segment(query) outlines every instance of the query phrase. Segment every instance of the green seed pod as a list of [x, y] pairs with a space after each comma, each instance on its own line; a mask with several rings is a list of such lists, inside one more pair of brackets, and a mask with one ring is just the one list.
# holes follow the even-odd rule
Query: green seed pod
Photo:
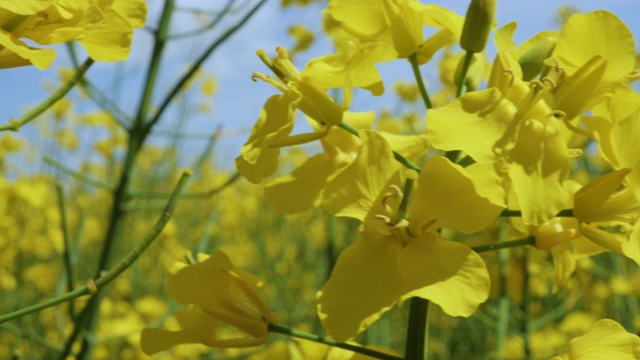
[[551, 37], [545, 37], [534, 46], [523, 54], [518, 60], [519, 63], [522, 69], [524, 81], [529, 81], [541, 73], [543, 66], [543, 61], [551, 55], [556, 43], [556, 39]]
[[496, 7], [496, 0], [472, 0], [469, 6], [466, 16], [460, 40], [460, 44], [462, 49], [476, 53], [483, 51], [494, 23]]

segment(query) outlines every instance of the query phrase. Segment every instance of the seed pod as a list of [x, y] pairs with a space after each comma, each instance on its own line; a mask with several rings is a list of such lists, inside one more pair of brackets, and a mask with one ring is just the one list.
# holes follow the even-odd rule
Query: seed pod
[[556, 39], [551, 37], [546, 37], [542, 39], [534, 46], [523, 54], [518, 60], [518, 61], [521, 66], [523, 74], [523, 81], [529, 81], [539, 74], [540, 74], [543, 67], [543, 61], [551, 55], [556, 43]]

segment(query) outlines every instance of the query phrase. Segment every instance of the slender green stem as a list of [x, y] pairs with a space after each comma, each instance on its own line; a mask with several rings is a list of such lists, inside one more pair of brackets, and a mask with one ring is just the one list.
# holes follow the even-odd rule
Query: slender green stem
[[[192, 192], [184, 194], [182, 197], [183, 200], [201, 199], [213, 196], [226, 188], [240, 178], [241, 178], [240, 174], [236, 172], [230, 176], [225, 182], [220, 185], [213, 188], [207, 191], [199, 192]], [[164, 199], [170, 194], [166, 192], [152, 191], [133, 191], [128, 194], [132, 198], [156, 198]]]
[[[393, 151], [394, 158], [403, 165], [408, 168], [420, 172], [421, 168], [397, 152]], [[353, 135], [359, 137], [359, 130], [346, 122], [342, 121], [341, 123], [337, 125], [339, 127], [347, 131]]]
[[5, 323], [0, 325], [0, 329], [10, 332], [18, 336], [28, 339], [32, 343], [40, 345], [43, 347], [56, 352], [60, 352], [61, 348], [57, 345], [50, 342], [45, 338], [39, 335], [26, 330], [19, 326]]
[[[75, 281], [73, 272], [70, 252], [71, 252], [68, 227], [67, 224], [66, 208], [64, 191], [60, 183], [55, 186], [58, 198], [58, 204], [60, 209], [61, 219], [61, 227], [63, 235], [64, 250], [63, 255], [67, 284], [67, 291], [72, 291], [74, 286]], [[73, 301], [69, 301], [69, 312], [70, 318], [74, 318], [75, 314], [75, 305]]]
[[0, 323], [42, 310], [84, 295], [95, 295], [96, 291], [104, 287], [132, 265], [138, 258], [158, 236], [168, 222], [172, 215], [179, 199], [191, 174], [190, 170], [183, 171], [183, 173], [177, 185], [167, 203], [164, 210], [156, 223], [150, 231], [146, 234], [141, 243], [134, 248], [114, 267], [96, 280], [90, 280], [91, 286], [85, 285], [77, 289], [38, 304], [34, 305], [6, 314], [0, 316]]
[[257, 11], [260, 7], [266, 3], [266, 0], [261, 0], [236, 24], [230, 28], [211, 44], [199, 58], [194, 61], [192, 66], [182, 78], [176, 83], [172, 89], [160, 104], [157, 111], [149, 122], [148, 127], [152, 127], [160, 118], [168, 106], [184, 87], [184, 86], [196, 73], [202, 65], [217, 48], [227, 40], [243, 26]]
[[282, 334], [323, 344], [348, 350], [379, 359], [388, 360], [403, 360], [402, 358], [392, 355], [387, 354], [360, 346], [347, 343], [338, 342], [334, 340], [329, 339], [313, 334], [311, 334], [280, 326], [269, 324], [267, 329], [271, 332]]
[[529, 245], [535, 245], [535, 237], [528, 237], [522, 239], [510, 241], [501, 242], [473, 247], [471, 249], [477, 253], [497, 250], [509, 248], [518, 247]]
[[474, 52], [469, 50], [467, 50], [464, 58], [463, 63], [460, 74], [457, 80], [457, 84], [456, 97], [460, 97], [462, 95], [469, 67], [473, 58]]
[[[501, 212], [500, 217], [522, 217], [522, 212], [519, 210], [512, 210], [506, 209]], [[559, 212], [559, 213], [554, 216], [556, 217], [574, 217], [573, 210], [574, 209], [564, 209]]]
[[18, 120], [12, 119], [7, 123], [0, 125], [0, 131], [4, 131], [9, 130], [14, 131], [18, 131], [20, 127], [28, 123], [36, 118], [52, 106], [59, 100], [65, 96], [81, 79], [94, 62], [92, 58], [88, 58], [78, 70], [74, 74], [70, 79], [57, 90], [47, 99], [39, 105], [30, 110], [19, 119]]
[[427, 330], [427, 320], [429, 301], [425, 299], [417, 297], [411, 297], [407, 335], [407, 339], [405, 351], [405, 360], [421, 360], [425, 359], [425, 345]]
[[419, 68], [419, 65], [417, 61], [417, 54], [414, 53], [408, 57], [408, 61], [410, 62], [421, 96], [427, 109], [431, 109], [433, 107], [431, 102]]
[[531, 255], [529, 249], [524, 248], [524, 261], [523, 282], [522, 286], [523, 294], [522, 311], [521, 330], [524, 344], [525, 360], [530, 360], [532, 357], [532, 352], [530, 339], [529, 335], [531, 331], [530, 327], [531, 323], [531, 301], [530, 280], [530, 276], [528, 267], [531, 259]]
[[414, 180], [410, 178], [407, 178], [404, 185], [403, 194], [402, 200], [397, 212], [397, 221], [401, 220], [406, 219], [407, 214], [407, 210], [411, 193], [413, 188]]
[[[162, 57], [166, 43], [170, 25], [170, 21], [173, 13], [175, 2], [174, 0], [166, 0], [160, 20], [159, 25], [154, 37], [154, 45], [149, 66], [144, 84], [145, 84], [135, 121], [137, 126], [141, 126], [145, 123], [153, 98], [153, 93], [155, 89], [158, 74]], [[146, 127], [151, 128], [151, 125]]]

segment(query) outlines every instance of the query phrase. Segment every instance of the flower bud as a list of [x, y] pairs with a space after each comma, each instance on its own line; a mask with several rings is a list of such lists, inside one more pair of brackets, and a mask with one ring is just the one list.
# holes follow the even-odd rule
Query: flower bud
[[518, 62], [522, 68], [523, 76], [522, 80], [529, 81], [541, 73], [544, 64], [543, 61], [551, 55], [556, 43], [556, 39], [551, 37], [545, 37], [538, 42], [538, 43], [523, 54], [518, 60]]
[[496, 0], [472, 0], [469, 6], [466, 16], [460, 40], [460, 45], [464, 50], [471, 51], [475, 53], [482, 52], [486, 44], [495, 19], [496, 4]]

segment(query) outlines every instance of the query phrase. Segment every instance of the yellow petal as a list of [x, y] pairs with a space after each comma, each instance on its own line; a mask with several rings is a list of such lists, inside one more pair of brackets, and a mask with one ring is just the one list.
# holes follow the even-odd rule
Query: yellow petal
[[438, 305], [450, 316], [462, 316], [467, 317], [473, 314], [480, 304], [488, 299], [490, 288], [490, 282], [489, 275], [484, 262], [481, 257], [464, 244], [450, 241], [445, 241], [434, 236], [427, 238], [412, 238], [398, 255], [398, 266], [407, 285], [408, 293], [402, 295], [402, 299], [406, 299], [416, 296], [429, 300]]
[[144, 353], [148, 355], [152, 355], [158, 352], [166, 350], [173, 346], [180, 344], [195, 344], [209, 342], [214, 340], [216, 330], [222, 322], [208, 315], [197, 308], [189, 310], [177, 310], [175, 315], [182, 329], [177, 331], [154, 328], [144, 328], [141, 335], [141, 347]]
[[321, 194], [328, 182], [329, 178], [336, 170], [330, 158], [325, 154], [318, 154], [306, 160], [303, 164], [288, 175], [276, 179], [265, 187], [265, 197], [270, 204], [278, 211], [285, 214], [289, 214], [308, 210], [319, 205], [321, 198]]
[[517, 108], [509, 101], [503, 98], [499, 90], [493, 88], [485, 90], [469, 93], [437, 109], [430, 110], [426, 117], [427, 127], [427, 135], [430, 142], [435, 148], [448, 151], [453, 150], [461, 150], [468, 154], [477, 161], [483, 163], [493, 163], [498, 156], [494, 150], [498, 146], [503, 147], [508, 144], [503, 144], [505, 136], [512, 125]]
[[5, 32], [0, 29], [0, 47], [5, 48], [0, 51], [0, 69], [9, 68], [28, 65], [31, 64], [35, 65], [38, 69], [43, 70], [49, 67], [55, 59], [55, 50], [51, 49], [40, 49], [28, 47], [25, 43], [17, 39], [10, 34]]
[[382, 136], [375, 132], [365, 130], [360, 132], [362, 144], [362, 150], [357, 159], [338, 173], [325, 189], [323, 204], [326, 209], [335, 216], [343, 216], [355, 218], [364, 221], [365, 217], [393, 175], [398, 173], [401, 166], [395, 159], [389, 146]]
[[596, 222], [621, 221], [634, 222], [637, 216], [640, 204], [631, 191], [627, 189], [616, 192], [619, 189], [626, 177], [632, 170], [625, 168], [607, 174], [598, 178], [582, 188], [574, 195], [574, 215], [581, 222]]
[[270, 148], [269, 146], [274, 140], [284, 138], [290, 133], [293, 127], [293, 119], [295, 108], [301, 97], [300, 93], [293, 91], [289, 91], [282, 95], [275, 95], [268, 99], [257, 121], [247, 142], [241, 149], [242, 155], [236, 158], [236, 165], [238, 172], [253, 183], [259, 183], [266, 177], [273, 174], [277, 169], [278, 160], [280, 148]]
[[601, 56], [608, 64], [602, 81], [606, 83], [617, 81], [634, 69], [636, 52], [633, 36], [627, 25], [611, 12], [603, 10], [599, 10], [588, 13], [572, 15], [567, 21], [560, 32], [557, 44], [552, 56], [556, 58], [569, 75], [573, 74], [586, 63], [595, 56]]
[[591, 330], [583, 336], [572, 339], [569, 343], [569, 355], [571, 360], [596, 360], [605, 359], [628, 360], [637, 360], [640, 356], [640, 338], [636, 335], [627, 332], [621, 325], [614, 321], [609, 319], [602, 319], [594, 324]]
[[423, 167], [417, 182], [418, 187], [412, 196], [408, 210], [411, 231], [414, 236], [419, 236], [428, 230], [432, 232], [444, 226], [451, 227], [466, 233], [473, 233], [481, 230], [495, 220], [504, 207], [496, 204], [502, 203], [503, 199], [487, 199], [478, 194], [476, 187], [471, 177], [458, 165], [453, 164], [446, 158], [439, 156], [434, 156], [428, 160]]
[[328, 281], [318, 293], [318, 313], [323, 325], [330, 336], [339, 341], [344, 341], [354, 336], [365, 329], [375, 321], [395, 303], [404, 293], [406, 286], [398, 268], [398, 256], [403, 247], [401, 242], [388, 236], [365, 232], [362, 238], [341, 253]]

